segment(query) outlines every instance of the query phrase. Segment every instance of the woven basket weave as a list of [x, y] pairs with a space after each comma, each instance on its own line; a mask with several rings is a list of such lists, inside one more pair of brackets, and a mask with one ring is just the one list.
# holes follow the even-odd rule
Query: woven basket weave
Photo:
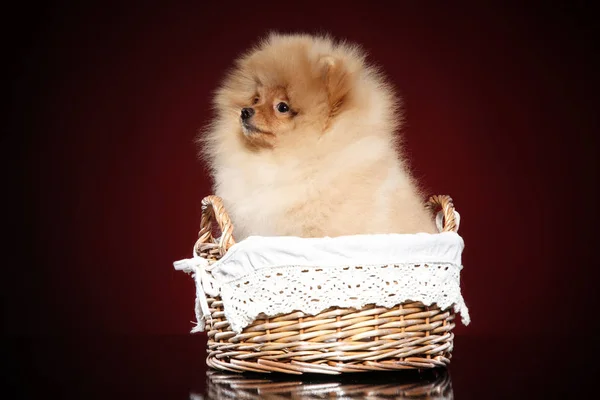
[[[359, 310], [333, 307], [313, 316], [299, 312], [295, 312], [270, 318], [262, 314], [239, 334], [232, 331], [224, 315], [223, 303], [219, 297], [207, 299], [212, 319], [207, 322], [208, 346], [207, 366], [217, 369], [232, 372], [244, 372], [301, 374], [306, 373], [335, 374], [356, 372], [422, 369], [447, 366], [450, 361], [453, 344], [454, 313], [452, 309], [442, 310], [435, 305], [426, 306], [419, 302], [405, 302], [391, 308], [368, 305]], [[232, 235], [233, 227], [220, 198], [216, 196], [208, 196], [202, 200], [201, 228], [195, 251], [202, 257], [209, 260], [207, 271], [211, 270], [213, 263], [222, 257], [235, 242]], [[457, 227], [452, 200], [449, 196], [431, 196], [427, 207], [435, 214], [441, 209], [444, 217], [443, 231], [456, 231]], [[213, 237], [214, 221], [218, 224], [221, 235], [217, 238]]]

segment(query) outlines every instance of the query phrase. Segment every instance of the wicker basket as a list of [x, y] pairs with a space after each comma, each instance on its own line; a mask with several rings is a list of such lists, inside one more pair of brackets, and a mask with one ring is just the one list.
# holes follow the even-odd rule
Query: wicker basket
[[[261, 315], [238, 335], [232, 331], [224, 315], [223, 303], [219, 297], [207, 298], [212, 319], [207, 325], [208, 341], [207, 365], [216, 369], [233, 372], [243, 372], [300, 374], [307, 373], [334, 374], [373, 371], [382, 371], [444, 367], [449, 364], [453, 347], [454, 312], [451, 308], [443, 311], [437, 306], [426, 306], [418, 302], [404, 302], [390, 309], [369, 304], [362, 309], [346, 309], [333, 307], [315, 315], [296, 312], [271, 318]], [[209, 272], [213, 263], [222, 257], [235, 242], [232, 235], [233, 227], [220, 198], [208, 195], [202, 202], [201, 228], [195, 251], [202, 257], [209, 260]], [[444, 217], [443, 231], [456, 231], [457, 227], [452, 200], [449, 196], [434, 196], [429, 199], [428, 208], [435, 214], [440, 208]], [[221, 233], [217, 239], [213, 234], [213, 221], [217, 223]], [[309, 340], [304, 338], [304, 333], [311, 333]], [[315, 337], [314, 332], [322, 333]]]

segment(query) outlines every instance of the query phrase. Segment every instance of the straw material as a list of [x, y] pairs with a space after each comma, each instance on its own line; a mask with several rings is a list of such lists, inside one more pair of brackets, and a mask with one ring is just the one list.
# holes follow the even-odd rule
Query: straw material
[[[207, 366], [223, 371], [268, 373], [275, 372], [299, 375], [305, 373], [334, 374], [357, 372], [382, 371], [444, 367], [449, 364], [453, 347], [454, 311], [450, 309], [442, 311], [438, 306], [426, 306], [418, 302], [404, 302], [390, 309], [369, 304], [360, 310], [333, 307], [313, 316], [299, 312], [295, 312], [271, 318], [261, 315], [238, 335], [232, 331], [224, 315], [223, 304], [220, 298], [207, 298], [212, 318], [207, 324], [208, 338]], [[209, 260], [210, 265], [221, 258], [235, 242], [232, 235], [233, 227], [220, 198], [208, 195], [202, 202], [202, 222], [196, 249], [199, 255]], [[456, 231], [457, 227], [452, 200], [449, 196], [434, 196], [429, 199], [428, 207], [433, 212], [442, 211], [444, 218], [443, 231]], [[221, 235], [217, 239], [213, 235], [213, 222], [217, 222]]]

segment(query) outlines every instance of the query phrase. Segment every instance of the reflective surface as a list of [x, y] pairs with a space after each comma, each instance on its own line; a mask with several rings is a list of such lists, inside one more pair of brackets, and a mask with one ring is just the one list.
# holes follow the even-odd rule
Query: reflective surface
[[303, 399], [307, 400], [328, 398], [359, 399], [414, 399], [423, 398], [441, 400], [453, 399], [452, 383], [448, 371], [444, 370], [436, 370], [419, 373], [417, 372], [400, 374], [396, 372], [390, 373], [367, 374], [335, 377], [316, 377], [300, 379], [291, 377], [283, 378], [267, 378], [259, 376], [243, 376], [236, 374], [207, 371], [207, 390], [204, 396], [198, 393], [192, 393], [192, 398], [196, 400], [203, 399], [207, 400], [226, 399], [280, 399], [284, 398]]
[[594, 355], [598, 346], [591, 340], [548, 337], [503, 338], [456, 337], [453, 359], [448, 370], [408, 371], [331, 376], [242, 375], [205, 370], [205, 336], [184, 336], [127, 336], [66, 338], [62, 337], [10, 338], [5, 341], [3, 360], [9, 367], [2, 377], [13, 399], [57, 396], [61, 398], [120, 398], [217, 399], [431, 399], [573, 398], [585, 394], [594, 399]]

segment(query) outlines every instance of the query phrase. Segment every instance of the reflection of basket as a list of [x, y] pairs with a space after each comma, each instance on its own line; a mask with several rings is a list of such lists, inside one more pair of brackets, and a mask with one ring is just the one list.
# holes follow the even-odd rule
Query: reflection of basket
[[318, 380], [288, 380], [266, 379], [261, 376], [253, 377], [235, 374], [211, 371], [207, 373], [207, 392], [206, 400], [219, 399], [245, 399], [249, 400], [294, 398], [303, 400], [333, 398], [356, 399], [419, 399], [448, 400], [453, 399], [453, 393], [450, 375], [444, 369], [436, 369], [432, 374], [422, 374], [418, 377], [410, 379], [401, 379], [396, 375], [392, 377], [379, 373], [374, 377], [373, 373], [364, 375], [359, 378], [346, 379], [338, 377]]
[[[371, 304], [359, 309], [331, 307], [315, 315], [296, 312], [269, 318], [262, 314], [238, 334], [232, 330], [225, 316], [222, 299], [218, 296], [207, 299], [210, 316], [207, 327], [208, 335], [208, 351], [207, 364], [212, 368], [235, 372], [278, 372], [294, 374], [311, 373], [336, 374], [348, 372], [382, 371], [442, 367], [449, 364], [453, 346], [454, 310], [450, 308], [443, 310], [435, 304], [429, 306], [413, 301], [398, 304], [391, 309]], [[214, 262], [222, 257], [235, 242], [232, 236], [233, 227], [220, 198], [208, 195], [202, 202], [202, 221], [195, 252], [210, 263], [205, 271], [210, 272]], [[457, 231], [457, 222], [452, 200], [449, 196], [432, 196], [427, 206], [435, 213], [441, 208], [444, 223], [442, 231]], [[213, 237], [213, 222], [217, 223], [221, 233], [220, 238]]]

